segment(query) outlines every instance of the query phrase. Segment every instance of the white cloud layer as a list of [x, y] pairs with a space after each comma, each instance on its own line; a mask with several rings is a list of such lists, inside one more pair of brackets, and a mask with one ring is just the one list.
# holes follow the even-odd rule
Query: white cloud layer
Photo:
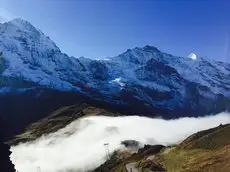
[[129, 139], [133, 139], [141, 142], [145, 144], [161, 144], [168, 145], [178, 143], [195, 132], [217, 126], [221, 124], [230, 123], [230, 114], [225, 113], [221, 113], [216, 115], [196, 118], [182, 118], [174, 120], [153, 119], [149, 118], [136, 116], [122, 117], [115, 117], [95, 116], [83, 118], [70, 124], [64, 128], [55, 133], [44, 136], [33, 142], [16, 146], [11, 148], [12, 153], [11, 155], [11, 159], [19, 172], [38, 172], [39, 170], [42, 172], [55, 172], [86, 171], [96, 167], [105, 161], [105, 156], [104, 143], [109, 143], [109, 148], [110, 152], [115, 150], [121, 148], [120, 142]]

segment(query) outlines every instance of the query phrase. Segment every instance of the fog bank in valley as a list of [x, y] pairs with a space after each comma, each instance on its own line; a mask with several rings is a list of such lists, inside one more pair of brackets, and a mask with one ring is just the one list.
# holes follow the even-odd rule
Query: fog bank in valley
[[169, 145], [178, 143], [195, 132], [217, 126], [223, 124], [230, 123], [230, 113], [221, 113], [216, 115], [196, 118], [183, 118], [172, 120], [154, 119], [145, 117], [133, 116], [114, 117], [98, 116], [86, 117], [73, 122], [64, 128], [54, 133], [42, 137], [33, 142], [21, 144], [11, 148], [12, 153], [11, 156], [11, 161], [15, 164], [16, 168], [19, 172], [45, 172], [57, 172], [80, 171], [85, 171], [93, 169], [105, 161], [105, 154], [104, 143], [109, 143], [110, 152], [123, 147], [120, 144], [121, 141], [131, 139], [139, 141], [144, 144], [158, 144]]

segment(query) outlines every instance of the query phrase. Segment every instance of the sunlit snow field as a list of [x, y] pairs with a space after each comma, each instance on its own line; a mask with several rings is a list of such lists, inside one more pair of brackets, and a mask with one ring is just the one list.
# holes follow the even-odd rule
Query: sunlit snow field
[[182, 118], [174, 120], [153, 119], [145, 117], [134, 116], [124, 117], [117, 117], [95, 116], [83, 118], [73, 122], [64, 128], [54, 133], [42, 137], [35, 141], [19, 145], [11, 148], [12, 153], [11, 155], [11, 159], [19, 172], [51, 172], [82, 171], [90, 170], [96, 167], [105, 161], [105, 154], [104, 143], [109, 143], [109, 150], [111, 152], [122, 147], [120, 144], [121, 141], [131, 139], [139, 141], [144, 144], [158, 144], [169, 145], [178, 143], [195, 132], [217, 126], [223, 124], [230, 123], [230, 113], [221, 113], [216, 115], [197, 118]]

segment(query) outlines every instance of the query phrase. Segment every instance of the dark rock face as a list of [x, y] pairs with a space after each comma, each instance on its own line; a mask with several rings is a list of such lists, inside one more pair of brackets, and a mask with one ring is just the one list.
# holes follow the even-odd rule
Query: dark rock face
[[166, 172], [166, 171], [161, 164], [157, 164], [151, 161], [152, 160], [148, 160], [146, 161], [141, 164], [141, 169], [140, 167], [141, 171], [142, 171], [149, 170], [147, 171], [156, 172]]
[[143, 148], [139, 149], [137, 154], [145, 156], [153, 155], [158, 153], [164, 148], [166, 147], [162, 145], [145, 145]]
[[147, 71], [156, 72], [158, 72], [162, 74], [163, 75], [171, 75], [176, 74], [174, 75], [179, 75], [177, 71], [172, 67], [171, 67], [168, 65], [162, 62], [158, 61], [154, 59], [150, 59], [147, 63], [145, 68], [146, 68]]
[[125, 159], [131, 156], [131, 154], [126, 152], [122, 153], [124, 152], [115, 151], [110, 157], [110, 159], [109, 159], [105, 162], [95, 169], [94, 168], [93, 172], [116, 172], [116, 170], [114, 168], [119, 164], [123, 162], [124, 162]]
[[11, 162], [9, 157], [11, 153], [9, 149], [11, 148], [8, 145], [4, 144], [4, 133], [6, 130], [5, 123], [2, 119], [0, 115], [0, 171], [5, 172], [15, 172], [14, 166]]
[[90, 70], [91, 71], [94, 78], [95, 79], [101, 80], [105, 80], [109, 77], [108, 73], [108, 69], [105, 64], [95, 61], [92, 61], [89, 66]]
[[143, 50], [149, 52], [161, 53], [161, 51], [157, 48], [156, 47], [147, 45], [147, 46], [144, 47]]
[[11, 139], [16, 135], [20, 133], [30, 124], [47, 116], [52, 112], [62, 107], [67, 105], [71, 105], [82, 101], [81, 96], [76, 94], [65, 92], [65, 93], [49, 89], [38, 89], [29, 91], [24, 94], [4, 95], [0, 96], [0, 106], [1, 116], [7, 128], [4, 132], [2, 137], [5, 142]]
[[0, 170], [3, 172], [15, 172], [14, 166], [11, 162], [9, 157], [11, 153], [9, 149], [10, 149], [10, 147], [2, 142], [0, 144], [0, 157], [1, 161], [0, 162]]

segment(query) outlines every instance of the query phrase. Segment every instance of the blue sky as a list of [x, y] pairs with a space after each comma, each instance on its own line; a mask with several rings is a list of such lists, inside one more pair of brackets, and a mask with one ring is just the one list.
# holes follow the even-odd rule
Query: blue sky
[[218, 60], [230, 61], [230, 48], [228, 49], [230, 42], [230, 1], [226, 0], [176, 0], [149, 1], [145, 0], [119, 0], [115, 1], [103, 0], [43, 0], [0, 0], [0, 16], [5, 18], [20, 17], [29, 21], [34, 25], [39, 28], [57, 44], [63, 52], [76, 57], [83, 56], [94, 58], [98, 58], [117, 55], [129, 48], [140, 47], [149, 44], [157, 47], [162, 51], [181, 56], [187, 56], [192, 51], [201, 56], [206, 56]]

